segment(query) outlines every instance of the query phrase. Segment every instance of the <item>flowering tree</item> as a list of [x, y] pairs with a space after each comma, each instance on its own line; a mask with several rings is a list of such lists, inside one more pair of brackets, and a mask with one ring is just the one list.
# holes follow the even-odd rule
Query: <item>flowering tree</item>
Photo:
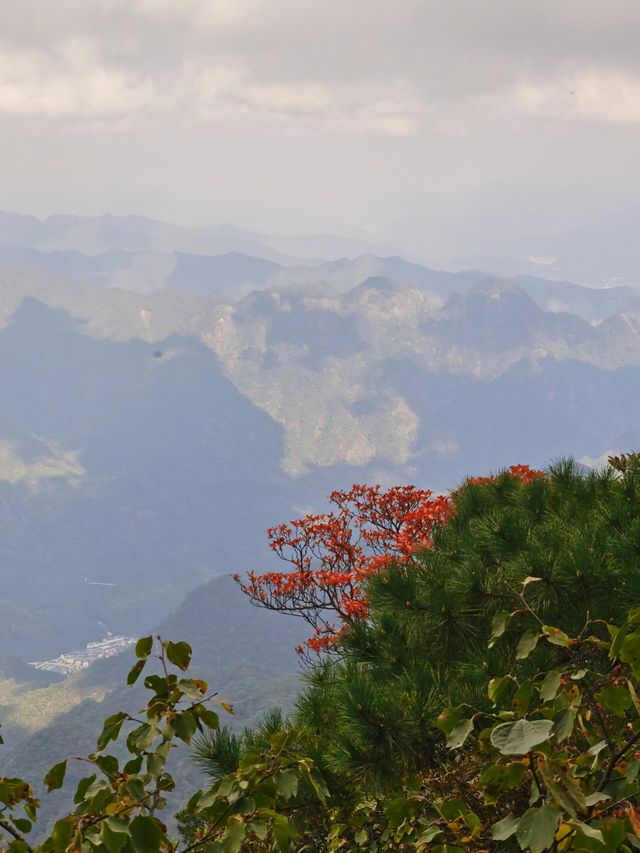
[[[445, 522], [452, 510], [451, 498], [409, 485], [392, 487], [384, 491], [379, 485], [369, 486], [356, 484], [348, 491], [334, 491], [328, 498], [335, 509], [329, 513], [312, 515], [270, 528], [267, 532], [271, 549], [294, 570], [285, 572], [249, 573], [245, 582], [237, 575], [233, 576], [254, 605], [302, 617], [311, 625], [314, 634], [297, 650], [317, 652], [331, 649], [346, 625], [368, 616], [368, 606], [361, 582], [389, 563], [410, 565], [418, 552], [431, 546], [433, 526]], [[523, 484], [543, 476], [543, 472], [532, 469], [525, 465], [513, 465], [506, 473]], [[479, 484], [491, 481], [493, 477], [477, 477], [466, 482]]]
[[[521, 483], [525, 485], [544, 476], [544, 471], [532, 468], [527, 465], [513, 465], [508, 468], [507, 473]], [[464, 484], [477, 485], [482, 485], [490, 482], [496, 478], [490, 475], [488, 476], [476, 476], [467, 478]]]
[[302, 617], [311, 625], [314, 633], [299, 650], [320, 651], [332, 647], [344, 625], [367, 616], [367, 601], [362, 589], [362, 580], [391, 561], [408, 564], [419, 550], [430, 546], [433, 526], [445, 520], [450, 507], [450, 498], [410, 486], [398, 486], [384, 490], [379, 486], [354, 485], [349, 491], [334, 491], [328, 498], [335, 509], [327, 514], [311, 515], [267, 530], [271, 549], [294, 569], [287, 572], [249, 573], [246, 583], [236, 579], [255, 605]]

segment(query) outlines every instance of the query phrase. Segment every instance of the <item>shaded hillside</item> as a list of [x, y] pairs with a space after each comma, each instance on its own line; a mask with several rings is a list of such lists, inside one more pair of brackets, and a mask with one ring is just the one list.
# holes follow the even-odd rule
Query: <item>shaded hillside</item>
[[[297, 620], [253, 608], [230, 577], [221, 577], [211, 581], [189, 595], [178, 609], [155, 630], [165, 639], [187, 640], [193, 647], [193, 674], [209, 681], [220, 697], [233, 705], [235, 714], [231, 717], [220, 710], [222, 722], [236, 729], [251, 724], [273, 706], [290, 708], [297, 694], [299, 667], [294, 648], [306, 635], [305, 625]], [[107, 693], [101, 702], [86, 700], [45, 727], [31, 734], [12, 728], [2, 751], [2, 771], [37, 781], [45, 769], [64, 756], [91, 753], [105, 716], [123, 708], [133, 712], [144, 702], [144, 689], [140, 683], [133, 688], [125, 687], [126, 674], [132, 663], [134, 653], [130, 651], [97, 663], [83, 675], [72, 677], [74, 689]], [[188, 758], [188, 750], [185, 746], [172, 756], [173, 770], [182, 783], [179, 787], [184, 800], [200, 783], [199, 773]], [[69, 800], [73, 783], [85, 770], [72, 762], [64, 790], [44, 798], [45, 820], [55, 817]]]
[[[2, 435], [5, 463], [0, 492], [2, 503], [0, 547], [4, 569], [0, 640], [6, 653], [19, 650], [23, 656], [42, 656], [95, 639], [99, 621], [114, 631], [130, 631], [157, 620], [173, 606], [179, 591], [258, 557], [260, 531], [291, 509], [279, 461], [282, 450], [282, 429], [244, 398], [223, 375], [214, 352], [196, 340], [176, 337], [152, 346], [136, 339], [124, 344], [88, 336], [65, 314], [32, 301], [24, 303], [13, 322], [0, 333], [0, 382], [3, 389], [2, 409], [11, 415], [12, 429]], [[112, 583], [111, 587], [91, 585], [95, 581]]]
[[234, 303], [216, 296], [166, 290], [147, 295], [108, 289], [25, 269], [5, 271], [0, 300], [0, 553], [4, 575], [0, 636], [6, 658], [47, 659], [102, 637], [106, 629], [135, 635], [161, 619], [176, 605], [176, 596], [218, 573], [270, 565], [263, 530], [307, 510], [322, 511], [326, 492], [358, 482], [409, 482], [444, 490], [467, 474], [522, 461], [537, 465], [570, 452], [586, 460], [629, 447], [638, 431], [637, 389], [640, 366], [640, 322], [620, 314], [595, 325], [570, 312], [548, 312], [517, 283], [486, 279], [444, 299], [431, 291], [384, 277], [371, 277], [343, 294], [321, 282], [257, 291]]

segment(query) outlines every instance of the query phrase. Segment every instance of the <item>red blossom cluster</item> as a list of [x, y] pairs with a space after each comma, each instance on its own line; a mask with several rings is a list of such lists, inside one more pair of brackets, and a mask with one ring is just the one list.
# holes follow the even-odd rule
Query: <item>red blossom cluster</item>
[[451, 510], [450, 498], [410, 486], [398, 486], [384, 490], [379, 486], [354, 485], [349, 491], [335, 491], [328, 498], [335, 508], [331, 513], [312, 515], [267, 530], [271, 549], [294, 569], [289, 572], [249, 573], [246, 582], [235, 576], [244, 591], [257, 606], [300, 616], [312, 626], [314, 634], [299, 650], [324, 651], [334, 645], [345, 625], [367, 617], [368, 605], [361, 584], [365, 578], [391, 561], [409, 564], [415, 553], [430, 546], [433, 526], [444, 521]]
[[[546, 475], [542, 470], [533, 469], [526, 465], [512, 465], [507, 469], [507, 473], [518, 480], [523, 484], [527, 484]], [[466, 478], [465, 484], [476, 485], [482, 485], [491, 482], [495, 480], [495, 476], [478, 476]]]

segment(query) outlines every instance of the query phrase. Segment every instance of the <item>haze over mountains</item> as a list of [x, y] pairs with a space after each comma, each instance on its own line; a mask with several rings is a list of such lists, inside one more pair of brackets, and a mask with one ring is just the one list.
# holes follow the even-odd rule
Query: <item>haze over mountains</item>
[[0, 544], [4, 583], [0, 612], [0, 641], [5, 656], [40, 660], [101, 637], [106, 629], [134, 634], [158, 623], [177, 606], [178, 589], [191, 588], [221, 573], [271, 565], [263, 529], [309, 510], [323, 510], [325, 493], [355, 481], [410, 482], [444, 491], [468, 474], [520, 462], [543, 466], [554, 457], [572, 454], [586, 462], [640, 444], [640, 288], [599, 289], [529, 277], [504, 280], [476, 270], [454, 273], [436, 271], [394, 255], [362, 254], [363, 245], [330, 238], [273, 239], [232, 228], [182, 229], [138, 217], [52, 217], [46, 221], [4, 213], [0, 220]]

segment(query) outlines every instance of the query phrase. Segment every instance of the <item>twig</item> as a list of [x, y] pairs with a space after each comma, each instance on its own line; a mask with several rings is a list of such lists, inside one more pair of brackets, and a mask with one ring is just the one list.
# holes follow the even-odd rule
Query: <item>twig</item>
[[605, 720], [598, 703], [590, 687], [586, 682], [583, 685], [585, 691], [593, 703], [594, 711], [608, 747], [612, 754], [614, 751], [614, 745], [612, 740]]
[[23, 836], [16, 830], [11, 826], [11, 824], [0, 818], [0, 828], [4, 829], [8, 833], [16, 840], [26, 845], [28, 851], [32, 851], [33, 848], [29, 845]]
[[607, 783], [614, 768], [618, 761], [624, 756], [627, 751], [640, 741], [640, 730], [622, 747], [616, 752], [612, 754], [598, 785], [596, 788], [596, 792], [601, 792]]

